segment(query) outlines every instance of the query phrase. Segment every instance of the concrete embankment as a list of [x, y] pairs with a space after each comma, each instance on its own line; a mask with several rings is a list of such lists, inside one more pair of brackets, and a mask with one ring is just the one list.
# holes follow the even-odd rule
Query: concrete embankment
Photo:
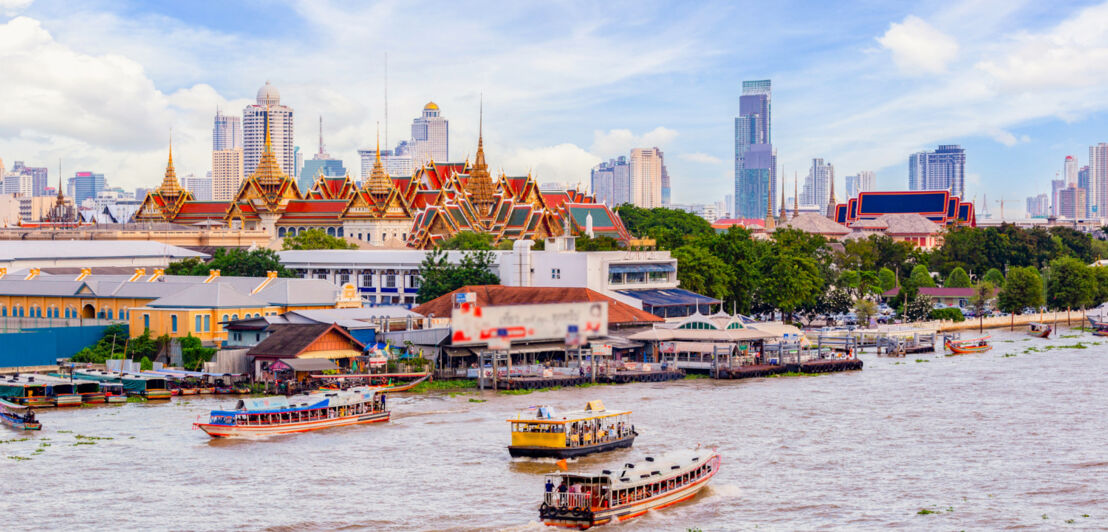
[[1022, 315], [980, 318], [968, 318], [962, 322], [957, 322], [942, 320], [937, 320], [908, 324], [916, 328], [934, 330], [941, 332], [954, 332], [981, 328], [990, 329], [1016, 327], [1025, 327], [1031, 323], [1044, 323], [1053, 325], [1057, 328], [1066, 326], [1071, 327], [1079, 327], [1088, 324], [1083, 310], [1076, 310], [1068, 312], [1064, 311]]

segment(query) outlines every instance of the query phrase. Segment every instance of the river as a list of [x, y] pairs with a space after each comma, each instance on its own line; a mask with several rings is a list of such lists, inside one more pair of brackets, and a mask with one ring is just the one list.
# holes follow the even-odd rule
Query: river
[[865, 370], [814, 377], [785, 377], [723, 382], [694, 378], [679, 382], [604, 386], [516, 395], [477, 393], [392, 397], [392, 422], [252, 441], [213, 441], [189, 424], [213, 407], [230, 406], [231, 398], [173, 400], [172, 404], [133, 404], [41, 412], [44, 431], [27, 436], [0, 426], [0, 502], [6, 529], [129, 530], [541, 530], [536, 513], [543, 488], [541, 474], [555, 469], [553, 462], [514, 461], [507, 456], [507, 419], [518, 410], [539, 403], [575, 410], [591, 399], [601, 399], [610, 408], [630, 408], [640, 436], [633, 449], [571, 461], [572, 470], [593, 470], [700, 443], [720, 448], [724, 465], [710, 486], [690, 502], [607, 528], [615, 530], [706, 530], [888, 529], [1108, 528], [1108, 342], [1089, 335], [1043, 340], [997, 331], [994, 350], [984, 354], [949, 357], [931, 354], [886, 359], [864, 353]]

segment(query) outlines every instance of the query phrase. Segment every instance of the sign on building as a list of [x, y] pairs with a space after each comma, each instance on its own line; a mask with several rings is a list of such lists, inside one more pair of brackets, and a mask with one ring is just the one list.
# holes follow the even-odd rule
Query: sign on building
[[588, 302], [580, 303], [492, 306], [479, 306], [474, 303], [463, 303], [452, 310], [452, 344], [457, 345], [495, 343], [502, 346], [505, 340], [509, 342], [540, 341], [564, 341], [572, 334], [584, 340], [608, 334], [608, 302]]

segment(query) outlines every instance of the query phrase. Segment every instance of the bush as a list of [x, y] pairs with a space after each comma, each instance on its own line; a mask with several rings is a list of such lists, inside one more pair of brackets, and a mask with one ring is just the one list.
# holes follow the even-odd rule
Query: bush
[[944, 320], [957, 322], [961, 322], [965, 320], [965, 318], [962, 312], [959, 308], [949, 307], [951, 308], [933, 309], [929, 314], [929, 319], [934, 320]]

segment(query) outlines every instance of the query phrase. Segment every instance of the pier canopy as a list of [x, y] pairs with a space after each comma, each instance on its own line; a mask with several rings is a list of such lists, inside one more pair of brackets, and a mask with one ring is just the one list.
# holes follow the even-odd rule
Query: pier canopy
[[712, 305], [721, 305], [720, 300], [678, 288], [668, 289], [626, 290], [618, 290], [619, 294], [635, 298], [641, 301], [644, 310], [658, 316], [665, 317], [671, 315], [686, 316], [688, 312], [680, 313], [677, 309], [694, 309], [694, 313], [711, 312]]

